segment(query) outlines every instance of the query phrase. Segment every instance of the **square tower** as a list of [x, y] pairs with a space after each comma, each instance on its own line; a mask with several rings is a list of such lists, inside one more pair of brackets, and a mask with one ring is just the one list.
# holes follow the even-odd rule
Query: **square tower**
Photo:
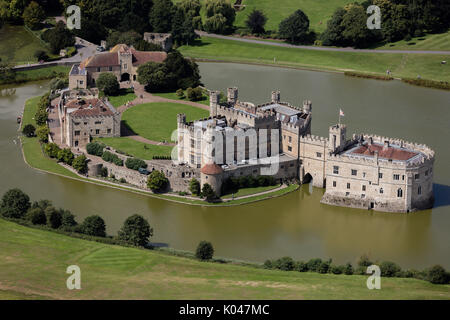
[[329, 127], [329, 148], [331, 152], [338, 152], [344, 149], [346, 144], [346, 125], [344, 124], [337, 124]]

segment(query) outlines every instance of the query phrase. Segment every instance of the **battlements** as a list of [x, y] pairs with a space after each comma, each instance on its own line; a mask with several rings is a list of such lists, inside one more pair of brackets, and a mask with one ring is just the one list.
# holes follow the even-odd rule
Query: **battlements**
[[300, 142], [301, 142], [318, 145], [322, 146], [326, 146], [328, 144], [329, 140], [326, 138], [314, 135], [311, 135], [310, 134], [300, 137]]

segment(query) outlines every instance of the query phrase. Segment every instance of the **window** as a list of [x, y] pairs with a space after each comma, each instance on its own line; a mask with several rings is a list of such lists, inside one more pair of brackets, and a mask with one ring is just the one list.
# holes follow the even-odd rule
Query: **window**
[[333, 174], [339, 174], [339, 167], [337, 166], [333, 166]]
[[74, 122], [74, 125], [80, 125], [80, 122]]
[[287, 139], [286, 138], [286, 135], [283, 135], [283, 140]]
[[357, 174], [357, 170], [352, 169], [351, 171], [351, 175], [356, 176]]
[[127, 64], [124, 64], [124, 69], [127, 69]]
[[346, 192], [346, 196], [349, 196], [351, 194], [348, 192]]
[[84, 125], [87, 125], [89, 123], [85, 122], [84, 121]]
[[289, 143], [290, 142], [292, 142], [292, 137], [290, 135], [288, 138]]
[[379, 179], [382, 179], [383, 177], [383, 173], [379, 173]]
[[290, 167], [293, 167], [294, 165], [294, 163], [292, 163], [291, 162]]
[[363, 177], [366, 177], [366, 172], [363, 172]]
[[336, 181], [333, 181], [333, 187], [336, 187]]
[[403, 196], [403, 192], [401, 188], [400, 187], [397, 191], [397, 197], [401, 198]]
[[366, 186], [364, 185], [362, 185], [362, 191], [366, 191]]
[[112, 71], [112, 67], [110, 65], [109, 70], [110, 71]]
[[100, 67], [97, 67], [97, 72], [100, 72]]
[[95, 132], [97, 135], [100, 134], [100, 130], [98, 129], [96, 129]]
[[382, 194], [383, 194], [383, 188], [380, 188], [379, 193]]
[[101, 121], [96, 121], [95, 124], [101, 124]]
[[192, 164], [194, 163], [194, 155], [191, 155], [190, 158], [191, 165]]
[[400, 179], [400, 175], [398, 174], [394, 174], [393, 177], [394, 180], [399, 180]]
[[350, 189], [350, 183], [347, 183], [347, 189]]
[[402, 180], [405, 180], [405, 175], [402, 175]]
[[288, 151], [292, 151], [292, 147], [290, 146], [288, 146]]
[[415, 174], [415, 180], [418, 180], [420, 178], [420, 174]]
[[195, 143], [194, 139], [191, 139], [191, 148], [194, 148]]
[[111, 133], [111, 129], [107, 129], [107, 133], [110, 134]]
[[75, 136], [79, 136], [80, 135], [80, 131], [75, 131]]
[[418, 188], [418, 194], [421, 195], [422, 191], [422, 189], [420, 185]]
[[428, 170], [425, 171], [425, 176], [428, 176]]
[[317, 151], [316, 155], [319, 159], [320, 158], [322, 157], [322, 153], [318, 152]]
[[75, 147], [78, 147], [78, 141], [76, 139], [75, 143]]
[[79, 83], [81, 85], [83, 85], [83, 80], [80, 80]]

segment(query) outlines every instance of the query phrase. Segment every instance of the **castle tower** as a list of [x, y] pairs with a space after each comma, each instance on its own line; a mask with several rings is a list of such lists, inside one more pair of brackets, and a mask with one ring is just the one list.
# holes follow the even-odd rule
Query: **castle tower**
[[303, 111], [306, 113], [311, 113], [312, 111], [312, 102], [309, 100], [304, 100], [303, 103]]
[[346, 125], [344, 124], [338, 124], [331, 126], [329, 129], [329, 148], [331, 152], [339, 151], [343, 150], [346, 144]]
[[177, 114], [177, 158], [179, 162], [182, 162], [186, 160], [185, 158], [184, 160], [185, 152], [188, 152], [187, 151], [185, 147], [185, 140], [184, 142], [186, 132], [184, 126], [186, 123], [186, 115], [184, 114]]
[[280, 91], [276, 90], [278, 91], [272, 91], [271, 98], [272, 103], [279, 103], [281, 100]]
[[211, 91], [210, 94], [210, 116], [212, 117], [216, 117], [217, 115], [217, 109], [219, 105], [220, 99], [220, 91]]
[[227, 89], [227, 99], [228, 103], [233, 104], [233, 105], [237, 102], [238, 98], [238, 88], [234, 87]]

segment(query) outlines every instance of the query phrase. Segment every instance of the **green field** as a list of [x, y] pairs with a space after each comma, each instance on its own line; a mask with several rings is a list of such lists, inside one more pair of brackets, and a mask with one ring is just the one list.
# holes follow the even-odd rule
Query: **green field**
[[450, 31], [446, 33], [436, 34], [429, 34], [422, 37], [414, 37], [409, 41], [403, 40], [385, 45], [375, 49], [382, 49], [405, 50], [445, 50], [450, 51]]
[[172, 151], [173, 147], [169, 146], [163, 146], [147, 144], [142, 142], [136, 141], [130, 138], [126, 137], [121, 137], [117, 138], [103, 138], [97, 139], [106, 145], [118, 150], [125, 152], [141, 159], [148, 160], [152, 160], [153, 156], [170, 156]]
[[[176, 100], [189, 101], [186, 97], [181, 98], [177, 96], [175, 92], [169, 92], [167, 93], [151, 93], [154, 95], [162, 97], [168, 99]], [[204, 94], [202, 100], [196, 101], [195, 102], [209, 106], [209, 96]], [[186, 95], [186, 90], [185, 92], [185, 97]]]
[[0, 50], [0, 59], [9, 63], [17, 64], [36, 63], [37, 59], [33, 56], [36, 50], [41, 50], [48, 51], [48, 48], [33, 35], [22, 26], [18, 26], [4, 25], [0, 30], [0, 37], [1, 41]]
[[193, 58], [237, 62], [262, 64], [320, 70], [349, 71], [356, 71], [381, 75], [385, 75], [386, 70], [390, 69], [394, 77], [416, 78], [419, 73], [423, 79], [450, 81], [450, 64], [441, 65], [441, 61], [448, 60], [448, 55], [404, 54], [345, 52], [332, 52], [280, 47], [229, 40], [217, 39], [203, 36], [194, 46], [180, 46], [179, 50], [185, 55]]
[[245, 9], [237, 13], [235, 24], [238, 27], [245, 27], [245, 22], [250, 12], [254, 9], [262, 10], [268, 19], [265, 28], [267, 30], [277, 31], [280, 22], [297, 10], [300, 9], [307, 15], [310, 21], [310, 28], [317, 32], [323, 32], [326, 28], [326, 22], [330, 19], [336, 8], [345, 6], [346, 4], [361, 1], [341, 0], [280, 0], [276, 1], [270, 0], [243, 0], [243, 4], [246, 6]]
[[[0, 219], [0, 298], [7, 299], [209, 299], [450, 299], [450, 285], [433, 285], [424, 281], [414, 279], [382, 278], [381, 290], [368, 290], [366, 286], [366, 276], [352, 276], [310, 273], [274, 271], [239, 265], [201, 262], [188, 258], [176, 257], [162, 252], [115, 246], [73, 238], [55, 233], [26, 227]], [[67, 290], [66, 285], [66, 267], [76, 264], [81, 268], [81, 290]]]
[[115, 96], [108, 96], [108, 99], [111, 104], [116, 108], [126, 104], [128, 102], [134, 101], [133, 100], [137, 97], [131, 89], [121, 89], [119, 94]]
[[175, 103], [146, 103], [127, 109], [122, 116], [122, 121], [132, 130], [138, 135], [153, 141], [161, 141], [163, 140], [170, 141], [172, 132], [177, 129], [177, 114], [181, 113], [185, 113], [188, 121], [204, 118], [209, 116], [209, 112], [203, 109], [187, 105]]
[[[250, 195], [267, 191], [275, 189], [281, 186], [280, 185], [279, 183], [278, 185], [270, 186], [266, 186], [247, 188], [240, 188], [234, 195], [235, 198], [238, 197]], [[230, 199], [232, 198], [232, 194], [227, 194], [220, 197], [223, 199]]]

